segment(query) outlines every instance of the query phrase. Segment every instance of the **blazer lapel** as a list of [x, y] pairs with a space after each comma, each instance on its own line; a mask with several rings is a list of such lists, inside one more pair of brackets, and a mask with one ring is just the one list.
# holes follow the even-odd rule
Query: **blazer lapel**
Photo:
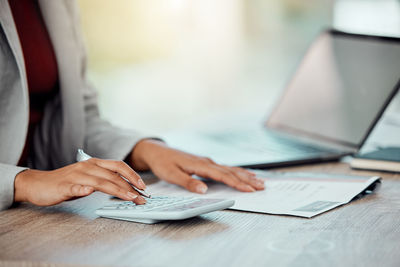
[[81, 88], [82, 84], [80, 72], [81, 65], [78, 44], [76, 40], [75, 23], [68, 10], [65, 1], [43, 0], [39, 0], [39, 2], [43, 17], [53, 45], [57, 60], [59, 71], [60, 88], [61, 92], [63, 116], [63, 124], [62, 135], [63, 141], [61, 145], [66, 157], [69, 162], [74, 161], [77, 149], [83, 147], [85, 126], [84, 118], [83, 97]]
[[28, 103], [28, 91], [26, 75], [25, 65], [22, 52], [22, 48], [20, 44], [18, 33], [13, 19], [11, 10], [7, 0], [0, 0], [0, 22], [3, 28], [7, 38], [10, 46], [15, 57], [20, 73], [21, 77], [23, 77], [22, 85], [24, 90], [25, 99]]
[[9, 97], [7, 101], [11, 107], [7, 108], [6, 112], [13, 112], [10, 114], [6, 114], [7, 118], [2, 118], [2, 122], [8, 121], [5, 128], [0, 129], [6, 140], [2, 140], [4, 145], [11, 148], [4, 152], [8, 155], [4, 157], [3, 162], [13, 164], [17, 163], [22, 152], [28, 129], [29, 100], [28, 95], [28, 87], [27, 83], [25, 65], [18, 34], [12, 15], [10, 7], [7, 0], [0, 0], [0, 23], [12, 52], [13, 57], [8, 60], [15, 60], [18, 68], [20, 81], [20, 86], [17, 86], [18, 89], [14, 88], [0, 88], [0, 92], [11, 90], [10, 92], [3, 94]]

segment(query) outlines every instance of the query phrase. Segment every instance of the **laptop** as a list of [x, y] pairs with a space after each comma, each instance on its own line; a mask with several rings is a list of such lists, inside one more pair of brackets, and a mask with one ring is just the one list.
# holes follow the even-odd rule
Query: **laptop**
[[166, 137], [167, 143], [188, 152], [209, 157], [220, 164], [253, 168], [265, 168], [337, 160], [345, 155], [351, 155], [358, 151], [400, 87], [400, 38], [372, 36], [346, 33], [334, 30], [328, 30], [321, 33], [311, 45], [265, 123], [259, 127], [244, 127], [228, 131], [199, 131], [193, 134], [185, 133]]

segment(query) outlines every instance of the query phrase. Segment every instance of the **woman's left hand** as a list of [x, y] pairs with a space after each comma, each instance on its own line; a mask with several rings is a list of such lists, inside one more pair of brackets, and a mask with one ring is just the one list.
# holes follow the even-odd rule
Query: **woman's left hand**
[[179, 185], [192, 192], [201, 193], [205, 193], [208, 189], [205, 183], [192, 177], [192, 175], [197, 175], [201, 177], [210, 179], [224, 183], [242, 192], [252, 192], [265, 189], [263, 180], [256, 178], [254, 173], [238, 167], [231, 167], [219, 165], [208, 158], [201, 157], [186, 153], [169, 147], [164, 142], [148, 139], [146, 139], [139, 142], [135, 147], [130, 157], [131, 166], [138, 171], [150, 170], [159, 178], [171, 183]]

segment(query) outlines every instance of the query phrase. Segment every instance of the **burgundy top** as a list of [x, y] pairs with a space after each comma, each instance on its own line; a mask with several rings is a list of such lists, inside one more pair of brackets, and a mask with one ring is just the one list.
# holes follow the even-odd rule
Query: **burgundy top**
[[29, 128], [24, 150], [18, 165], [26, 165], [32, 143], [33, 133], [36, 127], [42, 119], [45, 105], [47, 101], [57, 93], [59, 80], [57, 63], [53, 47], [42, 16], [37, 0], [9, 0], [9, 2], [18, 33], [22, 49], [25, 62], [26, 73], [28, 84], [30, 105], [29, 124]]

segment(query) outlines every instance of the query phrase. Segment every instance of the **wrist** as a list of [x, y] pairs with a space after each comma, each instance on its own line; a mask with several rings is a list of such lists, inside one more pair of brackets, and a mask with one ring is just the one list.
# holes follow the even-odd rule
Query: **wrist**
[[133, 149], [131, 155], [131, 165], [135, 170], [142, 171], [146, 171], [150, 169], [151, 161], [153, 157], [154, 152], [159, 148], [161, 147], [165, 147], [166, 145], [163, 141], [159, 140], [151, 139], [145, 139], [138, 142]]
[[27, 201], [26, 194], [26, 178], [28, 173], [29, 175], [30, 170], [24, 170], [16, 175], [14, 182], [14, 202], [25, 202]]

